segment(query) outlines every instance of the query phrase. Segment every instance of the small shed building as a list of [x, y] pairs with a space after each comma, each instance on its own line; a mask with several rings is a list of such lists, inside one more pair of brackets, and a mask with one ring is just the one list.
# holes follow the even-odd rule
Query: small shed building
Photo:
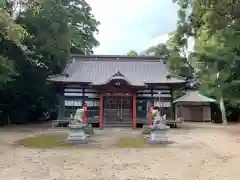
[[201, 94], [197, 91], [188, 91], [187, 93], [174, 101], [175, 105], [175, 111], [176, 109], [175, 117], [176, 119], [181, 118], [185, 119], [183, 120], [186, 121], [196, 121], [194, 122], [201, 121], [211, 121], [211, 103], [215, 103], [217, 101], [216, 100], [205, 96]]

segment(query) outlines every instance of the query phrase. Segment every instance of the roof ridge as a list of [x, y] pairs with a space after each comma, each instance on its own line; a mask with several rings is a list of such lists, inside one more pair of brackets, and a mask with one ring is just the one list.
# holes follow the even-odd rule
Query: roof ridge
[[190, 93], [189, 91], [186, 92], [184, 92], [186, 93], [175, 100], [173, 101], [176, 102], [185, 98], [190, 95], [188, 94]]
[[152, 56], [136, 56], [118, 55], [91, 55], [87, 56], [83, 55], [74, 54], [70, 55], [70, 59], [74, 59], [76, 61], [120, 61], [118, 60], [125, 61], [138, 61], [155, 62], [160, 62], [158, 61], [165, 63], [166, 59], [167, 58], [162, 57]]

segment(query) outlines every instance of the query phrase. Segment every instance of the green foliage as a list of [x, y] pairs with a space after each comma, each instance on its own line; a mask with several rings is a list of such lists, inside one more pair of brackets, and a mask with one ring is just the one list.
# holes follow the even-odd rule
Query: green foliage
[[0, 82], [0, 87], [10, 81], [13, 80], [12, 77], [17, 75], [16, 70], [15, 72], [13, 62], [6, 58], [7, 57], [0, 56], [0, 80], [1, 84]]
[[5, 9], [1, 8], [0, 9], [0, 39], [7, 39], [12, 41], [18, 45], [20, 45], [21, 42], [24, 38], [27, 33], [23, 27], [19, 24], [16, 24], [13, 19], [10, 15]]
[[[191, 60], [194, 65], [196, 82], [198, 81], [200, 90], [204, 93], [209, 95], [214, 96], [218, 99], [224, 98], [225, 102], [229, 103], [233, 106], [237, 106], [240, 98], [239, 83], [240, 73], [238, 73], [240, 56], [240, 40], [239, 32], [240, 24], [239, 25], [240, 19], [239, 13], [240, 5], [240, 1], [218, 0], [173, 0], [179, 4], [179, 18], [177, 32], [179, 39], [178, 44], [182, 47], [187, 45], [186, 39], [190, 37], [194, 37], [195, 41], [194, 53], [190, 55]], [[225, 108], [222, 105], [222, 114]]]
[[138, 56], [138, 53], [136, 51], [132, 50], [130, 50], [127, 54], [127, 56]]
[[83, 0], [20, 0], [16, 1], [6, 0], [0, 7], [0, 86], [1, 101], [0, 108], [2, 119], [10, 118], [11, 122], [22, 123], [26, 121], [35, 121], [39, 119], [43, 113], [50, 110], [56, 106], [57, 98], [54, 96], [56, 91], [53, 86], [49, 85], [46, 80], [49, 75], [61, 72], [70, 53], [92, 54], [92, 48], [98, 45], [98, 41], [94, 38], [94, 34], [97, 33], [97, 29], [98, 23], [92, 15], [90, 6]]
[[168, 63], [168, 65], [173, 72], [174, 74], [185, 77], [192, 78], [193, 78], [194, 70], [190, 61], [187, 55], [186, 50], [187, 48], [184, 46], [182, 46], [181, 38], [177, 32], [176, 31], [171, 33], [168, 40], [166, 44], [166, 46], [169, 52]]
[[161, 43], [154, 46], [149, 47], [145, 52], [144, 50], [144, 54], [149, 55], [157, 56], [163, 58], [166, 62], [173, 74], [185, 77], [191, 78], [193, 74], [193, 69], [189, 62], [188, 61], [186, 55], [184, 57], [183, 48], [178, 44], [179, 40], [179, 37], [177, 33], [176, 32], [172, 32], [174, 33], [171, 33], [168, 40], [166, 44], [163, 44]]
[[160, 44], [155, 45], [157, 46], [152, 46], [148, 48], [145, 52], [145, 54], [150, 55], [152, 55], [160, 57], [167, 58], [169, 56], [169, 52], [165, 44], [160, 43]]

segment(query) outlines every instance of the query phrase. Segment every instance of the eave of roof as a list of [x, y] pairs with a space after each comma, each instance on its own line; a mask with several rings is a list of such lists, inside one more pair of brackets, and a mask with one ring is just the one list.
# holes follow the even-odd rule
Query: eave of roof
[[216, 101], [216, 100], [205, 96], [201, 94], [197, 91], [188, 91], [187, 93], [174, 101], [174, 103], [189, 102], [204, 103], [215, 103]]
[[[77, 55], [70, 55], [71, 59], [65, 68], [62, 74], [49, 77], [49, 81], [60, 82], [73, 83], [77, 82], [82, 83], [90, 83], [94, 85], [107, 83], [112, 80], [117, 78], [122, 79], [126, 81], [131, 85], [136, 86], [144, 86], [147, 84], [183, 84], [187, 81], [184, 78], [173, 75], [169, 73], [165, 64], [163, 60], [158, 57], [148, 56], [139, 56], [135, 57], [123, 56], [114, 56], [100, 55], [102, 56], [94, 55], [89, 56]], [[111, 77], [112, 73], [116, 72], [117, 69], [123, 71], [125, 77]]]

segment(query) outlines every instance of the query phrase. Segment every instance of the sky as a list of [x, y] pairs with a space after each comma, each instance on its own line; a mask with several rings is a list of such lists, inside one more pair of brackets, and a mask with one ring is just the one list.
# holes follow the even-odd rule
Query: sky
[[94, 51], [95, 54], [112, 54], [116, 55], [125, 54], [130, 50], [136, 50], [137, 52], [141, 52], [150, 46], [162, 42], [164, 43], [167, 39], [169, 33], [175, 30], [177, 25], [177, 5], [172, 3], [172, 0], [86, 0], [92, 8], [92, 12], [97, 20], [101, 23], [99, 26], [99, 32], [96, 36], [100, 44]]

